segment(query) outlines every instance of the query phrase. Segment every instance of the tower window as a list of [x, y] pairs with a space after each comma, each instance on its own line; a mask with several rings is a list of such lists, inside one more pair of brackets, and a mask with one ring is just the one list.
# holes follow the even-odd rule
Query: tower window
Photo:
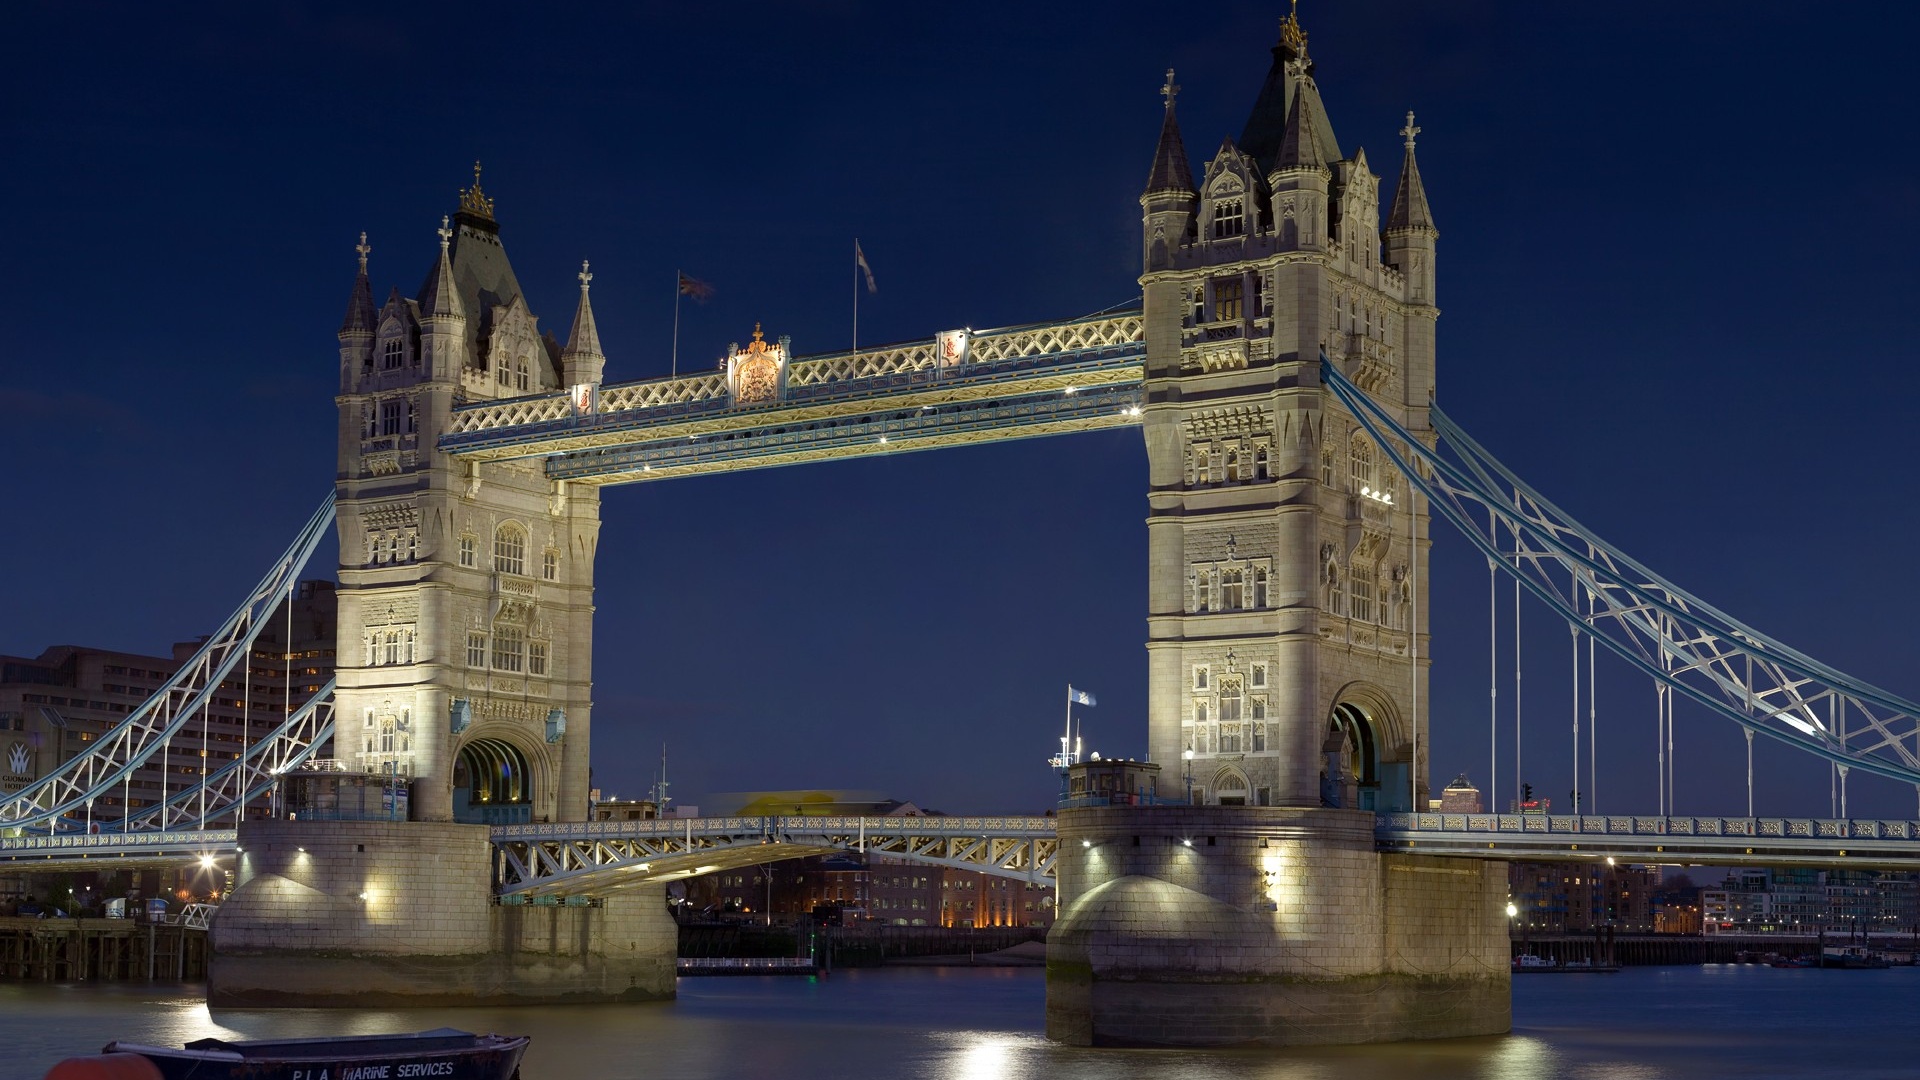
[[518, 575], [525, 574], [526, 535], [515, 525], [503, 525], [496, 532], [494, 555], [494, 568], [496, 572]]
[[[1255, 566], [1252, 572], [1253, 580], [1252, 589], [1253, 593], [1251, 606], [1256, 609], [1263, 610], [1269, 606], [1269, 578], [1268, 569], [1264, 566]], [[1256, 666], [1255, 685], [1264, 685], [1264, 666]]]
[[1237, 198], [1218, 201], [1214, 204], [1212, 220], [1212, 234], [1215, 239], [1237, 237], [1243, 234], [1245, 217], [1243, 200]]
[[527, 646], [527, 670], [530, 675], [545, 675], [547, 671], [547, 643], [539, 641], [528, 641]]
[[1230, 569], [1222, 572], [1221, 579], [1221, 608], [1228, 611], [1244, 609], [1244, 576], [1242, 570]]
[[1356, 563], [1349, 569], [1349, 614], [1353, 619], [1371, 622], [1374, 617], [1374, 598], [1375, 572], [1373, 567], [1364, 563]]
[[518, 628], [510, 627], [496, 627], [493, 635], [492, 654], [492, 666], [499, 671], [518, 672], [522, 670], [524, 657], [524, 636]]
[[547, 549], [543, 555], [543, 578], [548, 581], [557, 581], [558, 553], [552, 549]]
[[403, 341], [398, 338], [394, 338], [384, 342], [381, 366], [383, 370], [393, 370], [403, 366], [405, 359], [405, 346]]
[[1350, 456], [1350, 488], [1357, 495], [1363, 487], [1371, 487], [1374, 479], [1374, 457], [1371, 445], [1363, 436], [1355, 435], [1352, 441]]
[[530, 378], [530, 370], [526, 356], [523, 354], [514, 360], [516, 385], [519, 390], [526, 391], [531, 389]]
[[468, 636], [467, 657], [468, 666], [476, 668], [484, 668], [487, 662], [488, 644], [487, 635], [483, 632], [470, 632]]
[[476, 566], [476, 538], [470, 534], [464, 534], [459, 538], [458, 551], [458, 561], [460, 566], [471, 568]]
[[1241, 685], [1237, 678], [1222, 678], [1219, 700], [1219, 719], [1223, 722], [1237, 722], [1241, 719], [1242, 707]]
[[1214, 315], [1215, 321], [1237, 320], [1243, 317], [1244, 285], [1240, 277], [1221, 278], [1214, 282]]
[[379, 425], [378, 434], [382, 436], [394, 435], [399, 433], [401, 421], [403, 403], [398, 400], [390, 400], [379, 403]]
[[1193, 688], [1202, 691], [1208, 689], [1209, 683], [1209, 667], [1203, 665], [1193, 668], [1194, 675]]

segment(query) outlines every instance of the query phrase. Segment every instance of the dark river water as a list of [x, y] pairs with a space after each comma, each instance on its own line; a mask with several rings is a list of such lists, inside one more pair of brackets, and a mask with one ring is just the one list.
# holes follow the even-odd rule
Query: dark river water
[[1651, 1080], [1658, 1078], [1920, 1077], [1920, 969], [1829, 971], [1722, 966], [1629, 968], [1618, 975], [1526, 975], [1515, 980], [1514, 1031], [1509, 1036], [1348, 1048], [1215, 1052], [1083, 1050], [1053, 1046], [1043, 1036], [1044, 977], [1036, 969], [910, 968], [841, 971], [818, 981], [792, 977], [681, 979], [678, 1001], [646, 1005], [454, 1010], [209, 1011], [194, 986], [0, 984], [0, 1079], [37, 1080], [60, 1057], [93, 1052], [112, 1037], [171, 1045], [206, 1035], [253, 1037], [416, 1030], [442, 1026], [532, 1034], [524, 1080], [782, 1080], [804, 1078], [991, 1080], [998, 1078], [1349, 1080], [1424, 1078]]

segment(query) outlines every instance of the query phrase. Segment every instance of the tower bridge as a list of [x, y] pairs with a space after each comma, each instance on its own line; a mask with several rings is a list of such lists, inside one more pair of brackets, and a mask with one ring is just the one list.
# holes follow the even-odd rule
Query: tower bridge
[[[215, 924], [214, 1000], [294, 1003], [600, 1000], [672, 994], [672, 927], [661, 903], [666, 880], [792, 855], [848, 849], [1058, 881], [1062, 912], [1050, 939], [1048, 1032], [1070, 1043], [1184, 1045], [1369, 1041], [1505, 1031], [1509, 1022], [1503, 860], [1547, 858], [1913, 866], [1920, 822], [1848, 819], [1845, 780], [1857, 771], [1920, 787], [1920, 708], [1745, 626], [1599, 539], [1488, 453], [1436, 405], [1437, 226], [1421, 179], [1410, 113], [1389, 208], [1365, 150], [1340, 147], [1297, 21], [1289, 16], [1246, 127], [1194, 172], [1178, 122], [1173, 72], [1143, 194], [1139, 307], [814, 357], [759, 329], [713, 373], [609, 384], [585, 266], [566, 345], [541, 332], [503, 247], [495, 204], [476, 178], [442, 226], [420, 290], [375, 304], [365, 238], [339, 341], [336, 490], [236, 614], [174, 679], [86, 753], [0, 803], [0, 861], [38, 866], [226, 854], [240, 881]], [[1186, 798], [1063, 808], [1055, 819], [800, 818], [585, 822], [592, 711], [593, 580], [603, 486], [1116, 427], [1139, 427], [1147, 450], [1149, 758], [1184, 767]], [[1838, 805], [1830, 819], [1677, 816], [1666, 800], [1649, 815], [1429, 815], [1430, 526], [1434, 512], [1590, 643], [1731, 725], [1832, 763]], [[218, 687], [330, 526], [339, 537], [339, 663], [330, 695], [203, 783], [135, 809], [124, 788]], [[237, 820], [327, 741], [336, 760], [408, 787], [407, 821]], [[94, 818], [94, 801], [119, 787], [122, 818]], [[585, 905], [515, 903], [564, 895]]]

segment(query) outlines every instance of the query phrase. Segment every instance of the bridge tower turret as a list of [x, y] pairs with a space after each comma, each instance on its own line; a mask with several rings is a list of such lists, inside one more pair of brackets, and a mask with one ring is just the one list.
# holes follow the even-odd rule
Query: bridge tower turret
[[372, 347], [377, 313], [373, 304], [367, 266], [371, 249], [367, 243], [366, 233], [362, 232], [355, 249], [359, 265], [347, 310], [337, 336], [340, 344], [340, 390], [344, 393], [351, 390], [363, 369], [370, 369], [372, 361]]
[[[1149, 741], [1152, 760], [1182, 764], [1196, 801], [1230, 805], [1408, 807], [1425, 781], [1413, 747], [1425, 744], [1426, 515], [1381, 452], [1321, 384], [1321, 353], [1421, 432], [1432, 385], [1432, 227], [1410, 151], [1388, 243], [1397, 267], [1380, 259], [1379, 186], [1362, 150], [1344, 156], [1333, 134], [1297, 19], [1286, 17], [1267, 78], [1239, 141], [1225, 140], [1194, 188], [1169, 105], [1143, 206], [1146, 363], [1145, 429], [1150, 471]], [[1330, 759], [1323, 750], [1333, 732], [1348, 748]]]
[[[459, 462], [435, 448], [455, 409], [468, 402], [558, 392], [564, 387], [560, 346], [539, 330], [502, 245], [492, 200], [484, 195], [476, 178], [439, 230], [439, 250], [415, 298], [393, 292], [383, 308], [373, 313], [364, 264], [343, 331], [337, 515], [341, 557], [335, 754], [354, 770], [412, 777], [412, 817], [432, 821], [575, 820], [586, 815], [590, 718], [592, 572], [598, 529], [598, 492], [548, 480], [536, 464], [514, 461]], [[576, 347], [591, 341], [593, 379], [604, 361], [583, 299], [584, 336], [576, 325]]]

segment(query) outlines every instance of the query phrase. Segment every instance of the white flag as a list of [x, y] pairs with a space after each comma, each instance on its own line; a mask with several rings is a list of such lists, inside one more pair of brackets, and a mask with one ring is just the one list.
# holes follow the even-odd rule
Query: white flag
[[873, 273], [856, 238], [855, 249], [857, 269], [864, 274], [866, 287], [869, 293], [877, 293], [877, 287], [875, 283]]
[[1076, 690], [1070, 685], [1068, 689], [1069, 702], [1091, 706], [1097, 705], [1094, 696], [1090, 693], [1083, 690]]

